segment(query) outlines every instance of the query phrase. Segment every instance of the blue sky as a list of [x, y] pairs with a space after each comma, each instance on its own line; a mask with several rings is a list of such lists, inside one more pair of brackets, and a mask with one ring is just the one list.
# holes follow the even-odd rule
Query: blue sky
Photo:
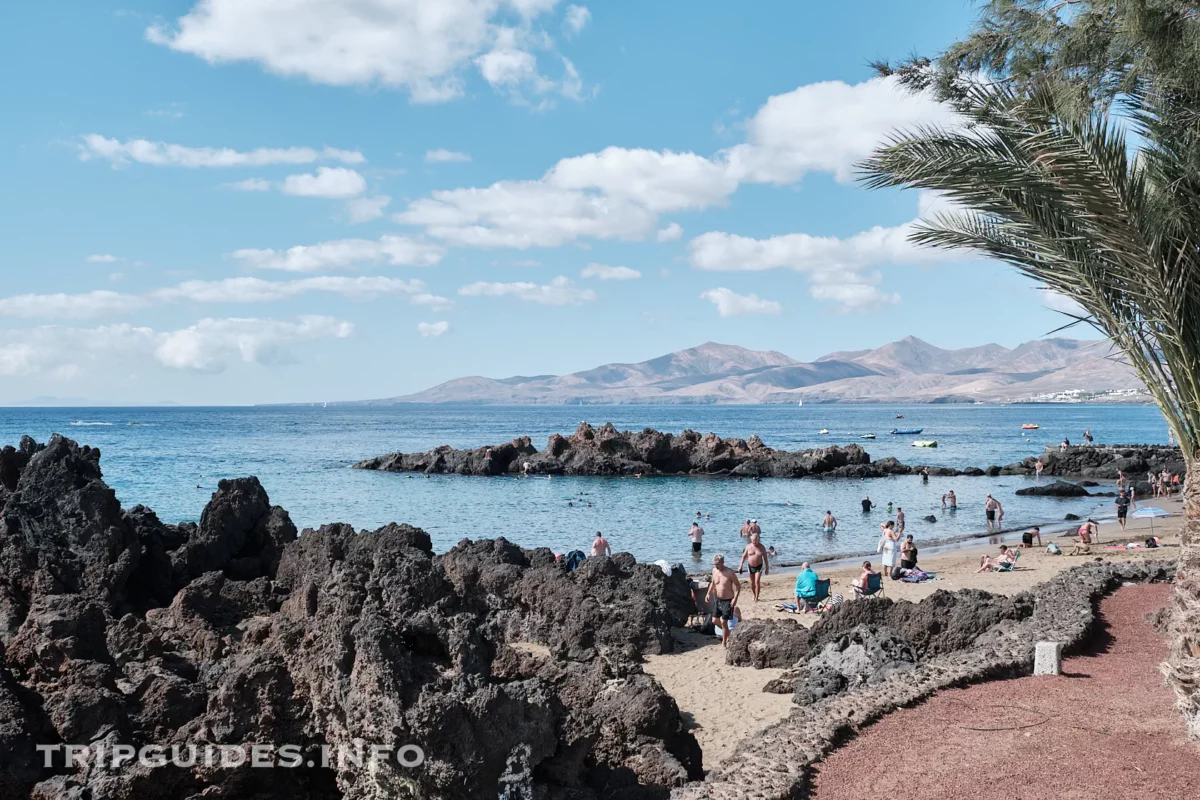
[[917, 251], [904, 241], [904, 227], [935, 200], [910, 193], [868, 192], [854, 185], [850, 166], [893, 126], [943, 119], [944, 111], [871, 79], [869, 59], [935, 52], [967, 29], [972, 9], [964, 0], [922, 2], [920, 12], [892, 3], [555, 2], [551, 0], [190, 0], [89, 2], [20, 3], [7, 11], [10, 39], [0, 58], [10, 79], [0, 89], [7, 124], [0, 126], [7, 245], [0, 259], [0, 404], [40, 396], [81, 397], [98, 402], [246, 403], [389, 397], [460, 376], [568, 372], [612, 361], [637, 361], [711, 339], [810, 359], [831, 351], [875, 346], [911, 334], [945, 347], [1020, 343], [1062, 324], [1032, 285], [1001, 266]]

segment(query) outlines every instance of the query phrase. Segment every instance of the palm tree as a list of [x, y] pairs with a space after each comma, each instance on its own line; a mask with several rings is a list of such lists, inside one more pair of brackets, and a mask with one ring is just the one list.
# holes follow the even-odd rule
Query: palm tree
[[954, 103], [964, 124], [954, 127], [928, 127], [895, 135], [861, 165], [868, 187], [914, 187], [942, 193], [955, 209], [919, 223], [911, 240], [931, 247], [971, 250], [1000, 260], [1081, 306], [1075, 321], [1091, 324], [1112, 341], [1149, 388], [1180, 443], [1187, 466], [1184, 527], [1177, 573], [1171, 654], [1164, 668], [1192, 737], [1200, 737], [1200, 138], [1191, 94], [1140, 87], [1124, 99], [1121, 117], [1104, 110], [1076, 112], [1050, 84], [1021, 89], [976, 84], [966, 89]]

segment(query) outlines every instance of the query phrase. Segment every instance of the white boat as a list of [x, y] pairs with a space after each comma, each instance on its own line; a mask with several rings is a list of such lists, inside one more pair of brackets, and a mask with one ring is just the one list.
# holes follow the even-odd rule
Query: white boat
[[860, 436], [860, 438], [865, 439], [870, 439], [872, 440], [876, 438], [875, 434], [865, 434]]
[[817, 432], [822, 435], [825, 435], [829, 434], [829, 430], [824, 428]]
[[939, 445], [936, 440], [917, 440], [912, 443], [912, 446], [917, 447], [922, 447], [935, 448]]
[[797, 403], [798, 407], [802, 407], [803, 403], [803, 401], [801, 400]]

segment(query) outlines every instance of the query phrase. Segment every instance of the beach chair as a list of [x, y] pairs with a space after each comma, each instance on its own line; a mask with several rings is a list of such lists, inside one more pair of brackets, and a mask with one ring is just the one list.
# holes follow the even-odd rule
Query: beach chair
[[861, 588], [856, 585], [853, 588], [856, 594], [863, 597], [867, 597], [883, 593], [882, 573], [872, 573], [867, 580], [867, 584], [865, 588]]
[[808, 596], [800, 596], [803, 606], [802, 611], [820, 611], [823, 606], [828, 600], [830, 596], [831, 579], [816, 580], [814, 595]]
[[1011, 561], [1003, 562], [993, 569], [994, 572], [1012, 572], [1014, 569], [1016, 564], [1020, 557], [1021, 551], [1017, 550]]

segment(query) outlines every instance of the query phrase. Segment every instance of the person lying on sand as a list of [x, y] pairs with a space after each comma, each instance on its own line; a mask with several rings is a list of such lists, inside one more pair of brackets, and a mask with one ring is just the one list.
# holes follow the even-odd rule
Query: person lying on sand
[[725, 556], [719, 553], [713, 556], [713, 566], [711, 582], [705, 598], [706, 602], [715, 597], [716, 605], [713, 621], [722, 631], [724, 647], [728, 647], [728, 622], [734, 615], [734, 607], [740, 595], [741, 585], [736, 573], [725, 565]]
[[1010, 550], [1007, 545], [1000, 545], [998, 557], [994, 558], [990, 556], [985, 555], [981, 557], [980, 567], [975, 572], [979, 573], [993, 571], [1006, 564], [1015, 562], [1017, 550], [1015, 549]]

